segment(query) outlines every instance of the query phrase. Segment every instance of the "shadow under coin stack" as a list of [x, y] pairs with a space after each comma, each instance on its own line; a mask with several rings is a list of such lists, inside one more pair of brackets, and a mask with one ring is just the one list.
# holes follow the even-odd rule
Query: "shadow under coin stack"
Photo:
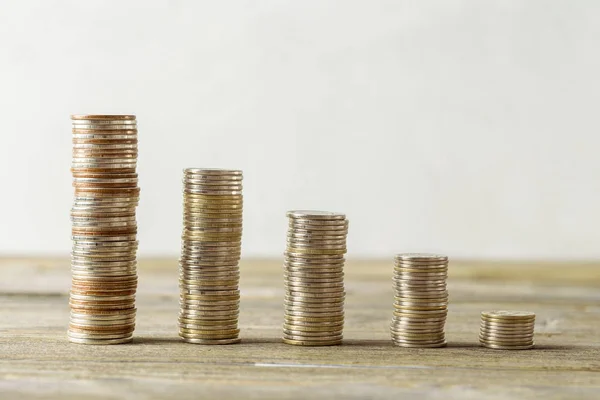
[[482, 345], [487, 348], [503, 350], [519, 350], [530, 349], [534, 347], [534, 333], [535, 315], [533, 312], [521, 311], [488, 311], [481, 313], [481, 322], [479, 340]]
[[448, 260], [444, 255], [407, 253], [395, 255], [394, 281], [395, 297], [394, 307], [395, 309], [390, 327], [393, 344], [403, 347], [426, 348], [442, 347], [446, 345], [444, 328], [447, 314], [448, 296], [446, 284]]
[[342, 344], [344, 319], [344, 256], [346, 252], [346, 240], [348, 229], [348, 221], [344, 214], [319, 211], [291, 211], [286, 214], [289, 218], [289, 225], [284, 265], [285, 295], [284, 303], [285, 313], [283, 328], [283, 342], [292, 345], [315, 346], [337, 345]]
[[72, 281], [70, 296], [70, 321], [68, 336], [71, 342], [85, 344], [119, 344], [131, 341], [135, 325], [135, 295], [137, 286], [136, 255], [138, 246], [137, 237], [136, 213], [139, 197], [138, 177], [136, 172], [137, 156], [137, 125], [135, 115], [72, 115], [73, 148], [72, 171], [75, 196], [71, 213], [73, 246], [71, 263]]
[[184, 200], [182, 246], [180, 265], [180, 298], [179, 333], [185, 342], [200, 344], [231, 344], [240, 342], [238, 324], [240, 295], [239, 288], [239, 263], [241, 251], [243, 199], [242, 192], [242, 170], [203, 169], [191, 168], [184, 170], [183, 193]]

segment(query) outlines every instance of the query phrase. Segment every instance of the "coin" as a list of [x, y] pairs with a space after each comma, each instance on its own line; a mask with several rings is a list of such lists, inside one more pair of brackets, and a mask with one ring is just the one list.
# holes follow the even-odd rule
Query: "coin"
[[294, 335], [288, 334], [284, 332], [283, 337], [289, 340], [293, 340], [313, 342], [321, 342], [328, 341], [326, 342], [333, 341], [342, 340], [343, 336], [342, 334], [323, 336], [313, 336], [307, 337], [303, 335]]
[[217, 327], [233, 325], [237, 324], [237, 318], [229, 319], [209, 320], [197, 318], [190, 319], [180, 315], [178, 321], [185, 324], [197, 324], [199, 320], [202, 322], [202, 326], [209, 328], [210, 327]]
[[193, 280], [201, 278], [211, 281], [216, 280], [239, 280], [240, 275], [238, 271], [226, 272], [222, 272], [202, 271], [198, 272], [191, 270], [193, 271], [180, 272], [180, 279], [189, 280]]
[[415, 323], [394, 321], [390, 324], [390, 329], [394, 332], [403, 332], [426, 333], [444, 333], [444, 323], [439, 323], [419, 324], [418, 327]]
[[284, 337], [282, 339], [284, 343], [292, 345], [309, 346], [325, 346], [338, 345], [342, 344], [342, 338], [338, 339], [329, 341], [314, 341], [307, 339], [309, 338], [304, 338], [304, 340], [295, 340]]
[[118, 121], [125, 120], [132, 120], [130, 121], [136, 120], [136, 115], [116, 114], [109, 115], [97, 114], [74, 114], [70, 116], [73, 121], [82, 120], [92, 120], [97, 121], [95, 120], [113, 121], [120, 120]]
[[[180, 327], [180, 333], [192, 334], [202, 336], [228, 336], [235, 335], [239, 334], [240, 330], [236, 328], [230, 329], [219, 329], [212, 325], [210, 329], [196, 329], [186, 328]], [[237, 326], [237, 323], [234, 325]]]
[[117, 285], [113, 288], [107, 289], [104, 285], [96, 283], [82, 283], [73, 279], [72, 282], [71, 291], [79, 293], [81, 292], [90, 293], [100, 292], [112, 295], [123, 295], [127, 292], [134, 292], [129, 294], [134, 294], [137, 286], [137, 281], [132, 284], [122, 285]]
[[304, 273], [304, 274], [286, 272], [283, 277], [289, 282], [295, 282], [307, 284], [343, 284], [343, 273], [337, 274], [319, 274], [319, 278], [313, 278], [314, 275]]
[[226, 306], [234, 308], [236, 311], [240, 301], [239, 296], [236, 298], [225, 300], [207, 300], [205, 299], [201, 300], [186, 298], [182, 298], [181, 296], [186, 296], [185, 290], [181, 293], [180, 299], [186, 303], [184, 304], [193, 305], [204, 305], [213, 307], [217, 307]]
[[293, 237], [289, 237], [287, 241], [288, 245], [294, 245], [291, 247], [300, 246], [313, 246], [317, 247], [328, 246], [335, 246], [332, 248], [336, 248], [336, 246], [340, 246], [345, 247], [346, 243], [345, 239], [320, 239], [322, 240], [311, 238]]
[[[294, 279], [319, 280], [326, 280], [335, 279], [340, 280], [344, 278], [343, 267], [331, 268], [328, 267], [324, 268], [320, 268], [317, 266], [310, 268], [300, 267], [296, 267], [285, 262], [283, 268], [285, 277], [289, 277]], [[318, 277], [314, 277], [315, 273], [318, 274]]]
[[323, 299], [317, 298], [307, 298], [299, 299], [295, 297], [286, 294], [284, 298], [284, 306], [303, 308], [301, 309], [325, 309], [330, 308], [339, 307], [343, 309], [344, 301], [343, 297], [340, 298], [336, 296], [328, 301], [323, 301]]
[[337, 241], [335, 242], [345, 241], [347, 236], [346, 232], [331, 234], [330, 232], [324, 231], [319, 232], [315, 231], [307, 231], [301, 230], [295, 229], [297, 230], [288, 230], [288, 240], [292, 240], [313, 241], [321, 242], [326, 241]]
[[513, 335], [507, 336], [495, 335], [489, 332], [481, 331], [479, 337], [480, 341], [489, 343], [508, 344], [513, 344], [522, 345], [529, 342], [532, 342], [534, 334], [530, 333], [521, 335]]
[[72, 251], [75, 253], [82, 253], [79, 255], [86, 255], [102, 257], [117, 257], [126, 256], [133, 253], [137, 252], [137, 246], [131, 246], [130, 248], [114, 247], [102, 247], [82, 246], [79, 244], [72, 247]]
[[328, 331], [322, 332], [316, 331], [310, 332], [299, 330], [293, 330], [284, 328], [283, 331], [284, 336], [290, 336], [288, 335], [298, 336], [302, 336], [308, 339], [315, 337], [317, 338], [321, 337], [334, 336], [342, 335], [343, 329], [336, 331]]
[[72, 315], [69, 323], [73, 326], [81, 328], [96, 327], [104, 327], [127, 326], [135, 324], [135, 316], [127, 319], [102, 321], [90, 320], [86, 318], [75, 318]]
[[335, 256], [335, 258], [321, 258], [313, 259], [304, 257], [300, 258], [287, 254], [284, 263], [284, 267], [289, 268], [302, 269], [315, 268], [326, 269], [330, 269], [336, 271], [343, 271], [345, 261], [346, 260], [342, 257]]
[[227, 336], [219, 336], [221, 337], [213, 336], [208, 336], [191, 334], [181, 333], [180, 336], [181, 337], [185, 340], [185, 339], [189, 339], [214, 340], [224, 340], [237, 339], [237, 337]]
[[180, 303], [182, 307], [180, 311], [186, 313], [186, 315], [204, 316], [211, 317], [221, 317], [219, 319], [230, 319], [238, 315], [239, 315], [239, 304], [232, 307], [225, 307], [224, 311], [219, 309], [222, 308], [217, 306], [203, 305], [196, 305], [192, 303], [188, 303], [181, 299]]
[[420, 262], [429, 262], [433, 261], [440, 262], [444, 262], [448, 261], [448, 257], [444, 255], [439, 254], [425, 253], [401, 253], [394, 256], [395, 260], [405, 261]]
[[204, 339], [189, 337], [182, 337], [183, 340], [189, 343], [195, 344], [210, 345], [221, 345], [236, 344], [241, 342], [241, 338], [223, 339]]
[[286, 308], [285, 315], [289, 315], [300, 316], [305, 315], [316, 316], [321, 315], [332, 316], [340, 316], [344, 315], [343, 307], [313, 307], [295, 306], [285, 303]]
[[420, 299], [414, 299], [406, 300], [408, 299], [397, 300], [393, 303], [395, 311], [409, 314], [422, 313], [426, 311], [430, 314], [432, 313], [447, 314], [447, 309], [448, 301], [447, 297], [439, 300], [430, 298]]
[[121, 325], [88, 325], [90, 324], [81, 325], [71, 322], [69, 325], [69, 336], [73, 337], [84, 338], [107, 339], [117, 339], [122, 337], [131, 335], [135, 328], [135, 324], [131, 323], [124, 323]]
[[324, 236], [329, 234], [337, 236], [342, 235], [346, 235], [348, 230], [348, 225], [312, 225], [305, 223], [290, 223], [288, 226], [288, 231], [292, 231], [301, 234], [307, 232], [315, 232], [319, 233]]
[[483, 346], [491, 349], [502, 350], [525, 350], [534, 348], [535, 344], [535, 343], [531, 342], [533, 343], [521, 345], [508, 345], [510, 346], [490, 343], [482, 343]]
[[240, 271], [237, 268], [237, 261], [217, 262], [199, 262], [197, 261], [191, 262], [188, 260], [180, 260], [179, 264], [180, 268], [185, 269], [183, 272], [197, 271], [198, 272], [211, 271], [215, 272], [236, 271]]
[[[215, 319], [225, 320], [235, 318], [239, 313], [239, 302], [228, 305], [216, 305], [208, 303], [193, 303], [185, 302], [180, 299], [180, 304], [182, 308], [180, 312], [185, 312], [190, 315], [194, 314], [194, 319], [206, 319], [202, 316], [215, 317], [220, 317]], [[188, 323], [192, 323], [189, 320]]]
[[301, 254], [296, 254], [286, 251], [284, 254], [286, 263], [296, 263], [304, 265], [327, 264], [340, 264], [344, 263], [345, 259], [342, 254], [333, 255], [315, 254], [309, 254], [305, 253]]
[[[326, 313], [322, 315], [316, 316], [314, 314], [310, 315], [307, 313], [303, 313], [299, 312], [295, 313], [291, 311], [286, 311], [283, 318], [290, 323], [308, 323], [306, 324], [315, 323], [330, 323], [334, 324], [340, 323], [344, 321], [344, 315], [343, 311], [336, 313]], [[293, 315], [295, 314], [302, 314], [300, 315]]]
[[346, 220], [346, 216], [342, 213], [325, 211], [315, 210], [291, 210], [286, 213], [286, 216], [290, 218], [290, 219], [301, 218], [313, 220]]
[[131, 274], [131, 275], [123, 277], [116, 278], [93, 276], [83, 278], [77, 277], [72, 277], [72, 283], [75, 284], [101, 285], [103, 285], [106, 283], [110, 283], [110, 285], [114, 285], [127, 286], [137, 284], [137, 277], [135, 274]]
[[527, 320], [527, 321], [535, 319], [535, 313], [526, 311], [485, 311], [481, 313], [482, 318], [483, 317], [490, 320], [499, 320], [522, 321]]
[[482, 322], [480, 328], [483, 330], [487, 330], [492, 332], [505, 333], [519, 333], [525, 331], [529, 331], [534, 328], [535, 323], [515, 324], [505, 324], [507, 325], [499, 324], [491, 324], [487, 322]]
[[123, 344], [132, 342], [132, 335], [117, 339], [92, 339], [72, 337], [69, 334], [68, 338], [71, 343], [81, 344], [96, 345], [104, 345]]
[[393, 342], [396, 346], [408, 348], [439, 348], [448, 346], [446, 340], [435, 343], [413, 343], [396, 340], [393, 339]]
[[306, 291], [319, 292], [340, 291], [344, 288], [343, 281], [333, 282], [329, 281], [323, 282], [308, 282], [301, 280], [291, 280], [288, 276], [287, 279], [286, 286], [291, 290]]
[[330, 333], [335, 331], [339, 331], [343, 330], [343, 322], [339, 323], [335, 323], [327, 324], [323, 323], [319, 324], [313, 324], [293, 323], [284, 320], [283, 329], [298, 331], [303, 332], [315, 332]]
[[226, 196], [209, 195], [188, 193], [184, 191], [183, 193], [184, 205], [184, 210], [193, 211], [197, 208], [222, 209], [237, 209], [243, 206], [243, 198], [241, 195], [235, 196], [230, 195]]
[[[180, 327], [189, 330], [193, 330], [197, 331], [201, 329], [205, 332], [216, 332], [215, 335], [220, 335], [224, 331], [229, 331], [233, 330], [237, 328], [237, 320], [235, 323], [228, 325], [221, 325], [223, 324], [215, 325], [207, 325], [204, 320], [199, 323], [197, 322], [190, 324], [186, 323], [180, 320]], [[236, 331], [239, 333], [239, 330]]]
[[304, 241], [304, 242], [292, 239], [288, 239], [287, 244], [290, 247], [295, 248], [304, 248], [327, 249], [345, 249], [346, 245], [345, 241], [336, 241], [339, 243], [333, 243], [330, 240], [329, 243], [320, 242], [312, 241]]

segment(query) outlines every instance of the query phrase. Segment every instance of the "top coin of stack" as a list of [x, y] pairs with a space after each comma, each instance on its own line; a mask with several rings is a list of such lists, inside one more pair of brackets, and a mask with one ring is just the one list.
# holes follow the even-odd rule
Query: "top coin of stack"
[[348, 230], [348, 221], [344, 214], [319, 211], [291, 211], [286, 214], [289, 218], [289, 228], [287, 238], [287, 249], [285, 253], [284, 274], [286, 292], [284, 301], [285, 315], [283, 330], [283, 341], [288, 344], [310, 346], [338, 345], [342, 343], [344, 319], [344, 289], [343, 276], [344, 256], [346, 252], [346, 238]]
[[447, 256], [431, 254], [407, 253], [395, 255], [394, 282], [395, 293], [394, 312], [390, 328], [393, 342], [399, 346], [429, 348], [446, 346], [444, 327], [447, 314], [448, 296], [446, 284], [448, 261]]
[[180, 264], [180, 303], [181, 307], [179, 319], [180, 336], [187, 342], [198, 344], [231, 344], [240, 342], [238, 324], [240, 295], [239, 288], [239, 262], [241, 253], [242, 215], [243, 200], [242, 193], [242, 171], [236, 170], [188, 168], [184, 172], [183, 185], [184, 203], [182, 245]]
[[137, 227], [135, 213], [139, 198], [138, 176], [136, 172], [137, 154], [137, 124], [135, 115], [72, 115], [73, 151], [72, 169], [75, 197], [71, 213], [73, 246], [71, 267], [72, 279], [70, 298], [71, 315], [68, 336], [71, 342], [87, 344], [117, 344], [131, 341], [135, 323], [135, 295], [137, 286], [136, 257], [138, 243], [136, 239]]
[[488, 348], [506, 350], [519, 350], [534, 348], [534, 335], [535, 315], [533, 312], [521, 311], [485, 311], [481, 313], [481, 322], [479, 340], [482, 345]]

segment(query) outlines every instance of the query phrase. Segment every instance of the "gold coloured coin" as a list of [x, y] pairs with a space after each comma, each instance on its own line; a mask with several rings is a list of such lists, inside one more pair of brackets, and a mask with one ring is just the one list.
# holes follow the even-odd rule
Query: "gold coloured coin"
[[522, 321], [529, 321], [535, 319], [535, 313], [526, 311], [485, 311], [481, 313], [482, 318], [485, 318], [489, 320], [499, 320]]
[[342, 344], [342, 339], [337, 340], [325, 341], [314, 341], [303, 339], [305, 340], [296, 340], [288, 339], [285, 337], [281, 338], [285, 344], [305, 346], [329, 346], [338, 345]]
[[190, 338], [182, 337], [183, 340], [189, 343], [195, 344], [206, 345], [222, 345], [237, 344], [241, 342], [241, 338], [223, 339], [208, 339]]
[[510, 346], [496, 344], [488, 343], [482, 343], [483, 346], [491, 349], [500, 350], [526, 350], [534, 348], [535, 344], [535, 343], [528, 344], [524, 345]]

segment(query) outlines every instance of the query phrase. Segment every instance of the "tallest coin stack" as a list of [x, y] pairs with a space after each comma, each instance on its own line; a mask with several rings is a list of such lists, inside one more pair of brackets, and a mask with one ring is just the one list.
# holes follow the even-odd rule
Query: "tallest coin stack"
[[68, 336], [71, 342], [85, 344], [118, 344], [131, 342], [135, 324], [135, 296], [137, 285], [136, 258], [138, 243], [136, 239], [137, 227], [135, 214], [139, 198], [138, 176], [136, 172], [137, 156], [137, 124], [135, 115], [72, 115], [73, 148], [72, 171], [75, 196], [71, 213], [73, 246], [71, 263], [72, 281], [70, 296], [71, 315]]

